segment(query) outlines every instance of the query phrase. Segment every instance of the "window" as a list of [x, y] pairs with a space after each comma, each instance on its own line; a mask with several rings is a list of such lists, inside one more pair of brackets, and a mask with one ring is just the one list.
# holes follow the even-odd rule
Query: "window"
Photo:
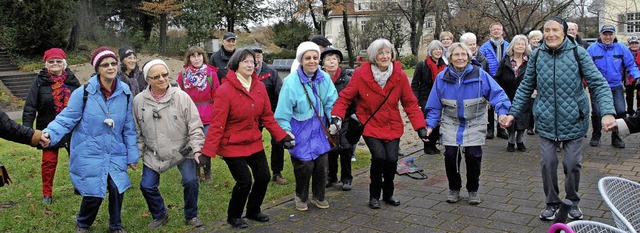
[[432, 18], [428, 18], [425, 25], [426, 25], [426, 28], [433, 28], [434, 26], [434, 20]]
[[627, 13], [626, 16], [626, 32], [629, 33], [639, 33], [640, 31], [640, 13]]
[[361, 31], [362, 31], [364, 32], [368, 21], [364, 20], [362, 21], [360, 21], [360, 27]]

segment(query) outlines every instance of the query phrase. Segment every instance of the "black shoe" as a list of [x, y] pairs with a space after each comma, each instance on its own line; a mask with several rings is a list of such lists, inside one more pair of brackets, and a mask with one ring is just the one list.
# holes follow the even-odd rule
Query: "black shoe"
[[371, 198], [369, 202], [369, 207], [372, 209], [379, 209], [381, 208], [380, 203], [381, 202], [377, 199], [373, 198]]
[[269, 221], [269, 217], [266, 215], [262, 213], [258, 213], [256, 214], [248, 214], [247, 213], [246, 218], [249, 219], [260, 222], [267, 222]]
[[349, 191], [353, 189], [351, 181], [343, 181], [342, 191]]
[[510, 152], [515, 152], [515, 144], [509, 143], [508, 142], [507, 151]]
[[600, 145], [600, 136], [592, 136], [592, 137], [590, 141], [590, 146], [593, 147], [599, 147]]
[[233, 228], [240, 229], [244, 229], [248, 227], [249, 227], [248, 223], [242, 219], [240, 218], [228, 218], [227, 221]]
[[497, 137], [504, 139], [508, 139], [508, 135], [505, 130], [499, 130], [497, 134]]
[[613, 134], [612, 132], [611, 145], [617, 148], [625, 148], [625, 144], [619, 136], [614, 132]]
[[433, 155], [437, 153], [429, 146], [426, 146], [428, 147], [424, 149], [424, 153], [428, 155]]
[[436, 154], [441, 154], [441, 150], [438, 149], [436, 145], [433, 145], [432, 149], [435, 153]]
[[525, 146], [523, 142], [519, 143], [517, 143], [517, 150], [520, 152], [526, 152], [527, 148]]
[[393, 197], [388, 198], [384, 199], [384, 202], [387, 204], [394, 206], [398, 206], [402, 203], [401, 202]]
[[325, 187], [326, 188], [330, 188], [337, 184], [337, 181], [331, 181], [327, 180]]
[[527, 129], [526, 132], [528, 135], [534, 135], [535, 133], [533, 129]]
[[493, 139], [494, 137], [494, 132], [492, 131], [487, 131], [486, 138], [487, 139]]

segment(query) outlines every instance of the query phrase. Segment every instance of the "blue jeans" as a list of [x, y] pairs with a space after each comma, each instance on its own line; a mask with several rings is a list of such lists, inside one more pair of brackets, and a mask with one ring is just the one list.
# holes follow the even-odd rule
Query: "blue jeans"
[[[108, 176], [107, 181], [107, 186], [109, 202], [108, 206], [109, 212], [109, 227], [110, 231], [114, 231], [120, 229], [122, 229], [121, 214], [122, 205], [124, 194], [119, 193], [119, 191], [117, 187], [110, 176]], [[79, 212], [77, 218], [77, 226], [84, 228], [89, 228], [94, 222], [103, 199], [99, 197], [83, 196]]]
[[[621, 118], [625, 117], [626, 111], [626, 103], [624, 95], [624, 90], [623, 86], [622, 86], [611, 89], [613, 98], [613, 102], [616, 113], [615, 118]], [[602, 129], [601, 120], [601, 116], [598, 104], [592, 92], [590, 93], [592, 112], [591, 118], [593, 131], [592, 135], [599, 138], [601, 135], [601, 127]]]
[[[197, 216], [198, 207], [197, 202], [198, 198], [199, 186], [198, 178], [195, 174], [196, 164], [194, 159], [186, 159], [181, 163], [177, 165], [177, 166], [182, 175], [183, 195], [185, 205], [184, 210], [185, 219], [188, 220]], [[165, 215], [167, 211], [162, 197], [158, 189], [160, 177], [160, 174], [145, 165], [143, 169], [142, 177], [140, 185], [140, 188], [147, 203], [148, 207], [153, 219], [158, 219]]]

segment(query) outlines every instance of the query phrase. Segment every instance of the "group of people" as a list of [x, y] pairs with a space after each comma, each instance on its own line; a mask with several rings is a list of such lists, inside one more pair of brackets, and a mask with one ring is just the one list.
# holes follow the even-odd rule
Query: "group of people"
[[[582, 219], [578, 190], [582, 158], [581, 149], [591, 116], [593, 131], [590, 146], [599, 146], [600, 130], [612, 131], [612, 146], [625, 148], [620, 136], [640, 130], [639, 117], [623, 118], [630, 107], [625, 105], [624, 87], [640, 77], [632, 52], [638, 53], [638, 37], [629, 38], [631, 51], [615, 40], [615, 26], [604, 25], [599, 40], [585, 49], [580, 44], [576, 26], [554, 16], [545, 22], [543, 30], [514, 36], [510, 43], [503, 39], [503, 29], [500, 23], [490, 24], [490, 40], [478, 47], [476, 34], [465, 32], [456, 43], [452, 33], [444, 32], [427, 46], [427, 57], [418, 63], [411, 84], [397, 59], [393, 45], [386, 39], [374, 40], [367, 49], [367, 61], [351, 74], [339, 67], [344, 55], [321, 36], [299, 44], [291, 73], [283, 79], [265, 63], [260, 48], [235, 49], [236, 37], [232, 32], [224, 34], [221, 48], [208, 59], [202, 47], [190, 47], [184, 55], [184, 66], [177, 76], [177, 86], [170, 85], [170, 69], [164, 61], [156, 58], [139, 67], [137, 55], [132, 48], [124, 47], [116, 53], [109, 47], [101, 47], [92, 52], [91, 61], [96, 73], [83, 86], [67, 67], [65, 52], [55, 47], [44, 52], [45, 67], [34, 80], [25, 104], [22, 127], [2, 118], [3, 126], [14, 128], [15, 134], [2, 137], [42, 148], [42, 203], [52, 204], [52, 188], [59, 148], [63, 147], [70, 153], [69, 166], [71, 180], [82, 201], [76, 222], [76, 232], [86, 232], [95, 220], [99, 206], [108, 193], [110, 232], [124, 232], [120, 215], [124, 193], [130, 186], [127, 167], [136, 170], [139, 158], [143, 159], [141, 190], [153, 219], [147, 226], [157, 229], [170, 220], [159, 187], [160, 174], [176, 166], [182, 175], [185, 223], [195, 227], [204, 225], [197, 216], [199, 181], [211, 180], [211, 157], [221, 156], [235, 181], [227, 212], [227, 222], [235, 228], [249, 227], [242, 215], [246, 208], [246, 218], [261, 222], [270, 220], [260, 209], [269, 183], [288, 184], [282, 173], [285, 148], [290, 152], [295, 178], [295, 209], [306, 212], [309, 203], [321, 209], [330, 208], [324, 191], [338, 182], [338, 160], [341, 167], [340, 181], [344, 191], [352, 190], [351, 159], [355, 143], [346, 136], [359, 128], [371, 155], [369, 208], [380, 209], [381, 201], [394, 207], [402, 202], [394, 197], [394, 181], [404, 124], [398, 103], [402, 104], [412, 127], [423, 141], [425, 154], [441, 154], [436, 143], [444, 145], [445, 170], [449, 183], [448, 203], [461, 201], [462, 182], [459, 168], [463, 154], [466, 162], [468, 200], [473, 206], [482, 203], [478, 193], [484, 142], [494, 136], [494, 114], [498, 116], [498, 136], [508, 139], [507, 151], [527, 151], [523, 141], [524, 133], [533, 134], [533, 124], [540, 139], [541, 166], [546, 206], [539, 216], [544, 220], [554, 220], [560, 203], [557, 179], [558, 151], [563, 148], [567, 198], [574, 203], [568, 214], [571, 219]], [[271, 133], [271, 174], [262, 141], [263, 127]]]

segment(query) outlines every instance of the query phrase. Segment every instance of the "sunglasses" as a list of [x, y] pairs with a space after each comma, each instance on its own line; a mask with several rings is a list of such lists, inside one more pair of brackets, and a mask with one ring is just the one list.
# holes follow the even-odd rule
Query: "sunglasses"
[[167, 79], [169, 77], [169, 73], [164, 73], [156, 76], [152, 76], [148, 77], [149, 79], [154, 80], [160, 79], [161, 77]]
[[46, 62], [49, 64], [56, 64], [56, 63], [58, 64], [62, 64], [63, 62], [63, 60], [50, 60]]
[[117, 67], [118, 63], [116, 62], [113, 62], [109, 63], [103, 63], [99, 65], [99, 67], [104, 68], [109, 68], [109, 66]]

